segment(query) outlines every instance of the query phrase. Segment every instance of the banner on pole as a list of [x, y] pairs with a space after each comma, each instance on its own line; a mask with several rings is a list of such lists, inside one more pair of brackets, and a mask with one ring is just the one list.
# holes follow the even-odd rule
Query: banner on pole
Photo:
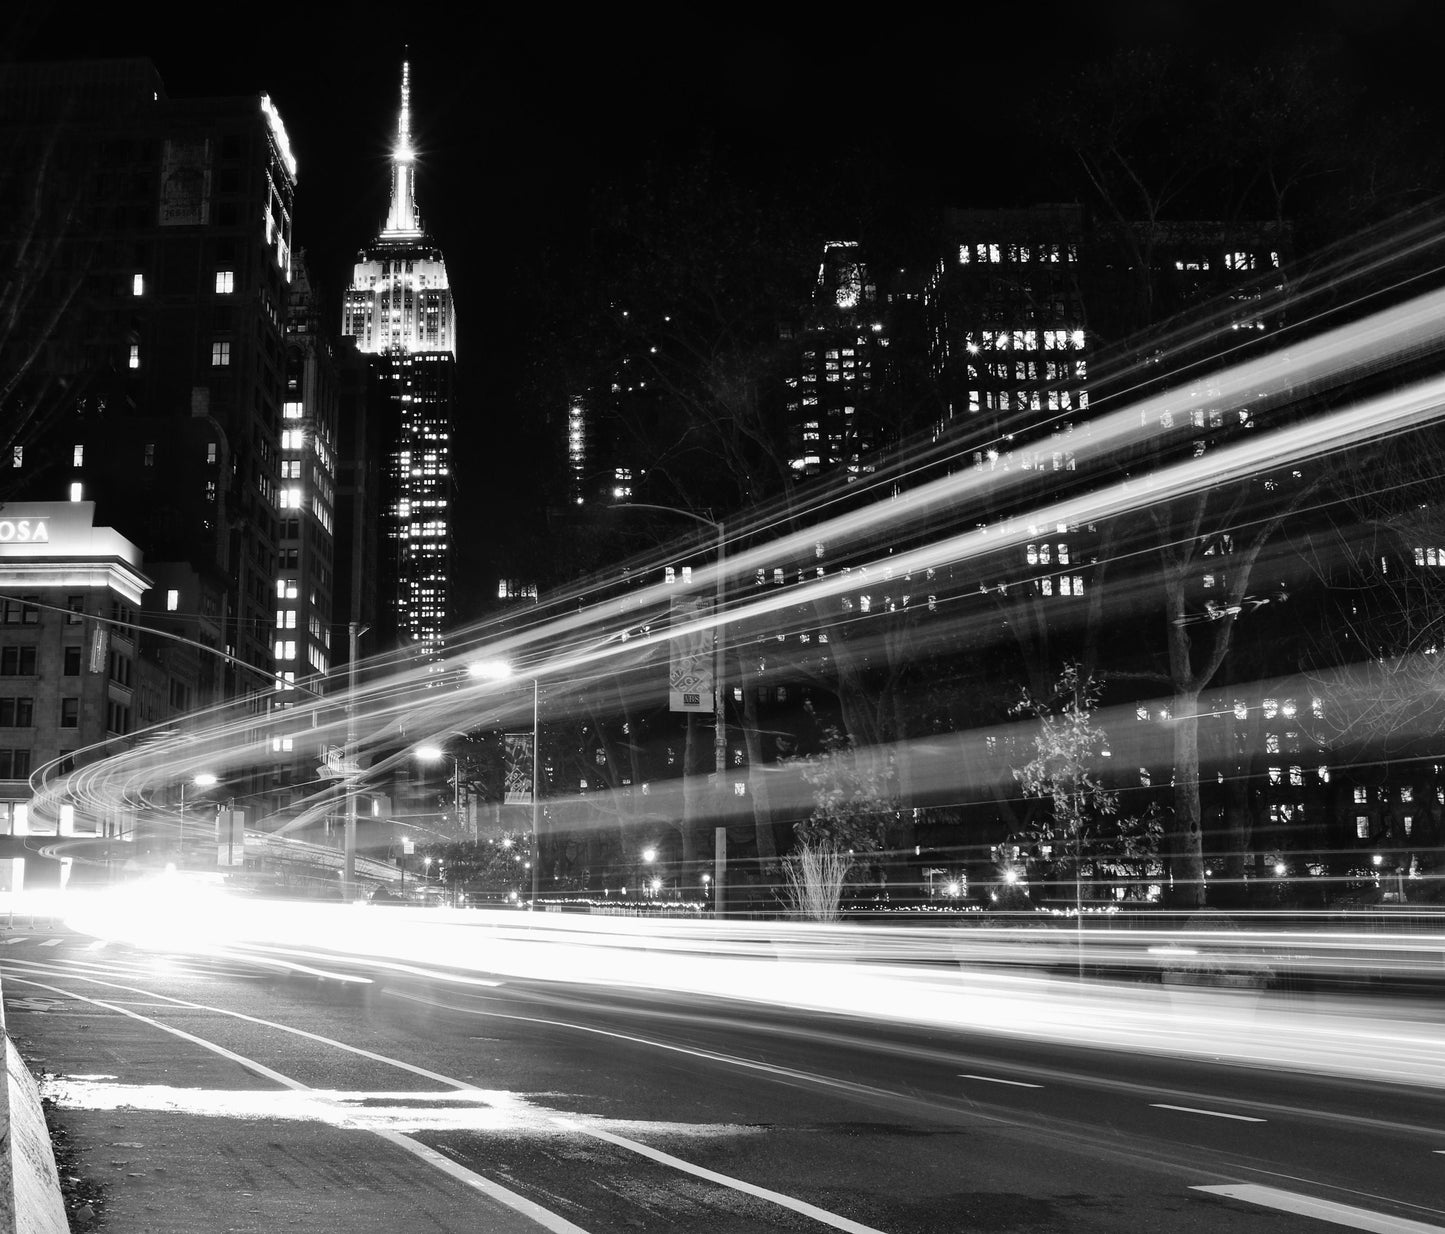
[[671, 605], [670, 628], [679, 632], [670, 636], [669, 681], [669, 709], [673, 712], [712, 712], [714, 708], [714, 630], [705, 622], [713, 611], [710, 597], [675, 597]]
[[505, 775], [504, 804], [531, 804], [533, 785], [533, 733], [506, 733], [504, 737], [505, 759]]

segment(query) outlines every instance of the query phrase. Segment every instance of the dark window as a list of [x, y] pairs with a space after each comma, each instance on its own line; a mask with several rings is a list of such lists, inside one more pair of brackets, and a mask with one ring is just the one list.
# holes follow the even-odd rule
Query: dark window
[[19, 675], [30, 676], [36, 675], [37, 649], [33, 646], [8, 646], [0, 649], [0, 675], [11, 676]]
[[60, 727], [74, 728], [79, 726], [79, 715], [80, 701], [78, 697], [61, 698]]
[[31, 750], [26, 749], [0, 749], [0, 779], [22, 779], [28, 777], [30, 773]]
[[67, 619], [68, 624], [79, 624], [82, 620], [82, 616], [84, 609], [84, 597], [76, 595], [67, 597], [67, 607], [71, 615]]
[[33, 725], [33, 698], [0, 698], [0, 727], [29, 727]]
[[68, 676], [80, 676], [82, 649], [78, 646], [66, 646], [63, 650], [63, 675]]

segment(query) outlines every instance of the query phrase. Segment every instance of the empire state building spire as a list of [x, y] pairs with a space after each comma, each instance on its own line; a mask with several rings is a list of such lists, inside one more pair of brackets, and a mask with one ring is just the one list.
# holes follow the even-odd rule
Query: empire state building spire
[[385, 221], [376, 239], [359, 254], [344, 306], [343, 334], [356, 338], [360, 351], [375, 354], [438, 352], [455, 354], [456, 334], [455, 313], [443, 253], [423, 228], [415, 200], [415, 151], [412, 143], [409, 62], [403, 62], [399, 114], [392, 158], [392, 197]]
[[390, 209], [382, 235], [387, 238], [422, 235], [422, 229], [416, 205], [414, 176], [415, 156], [411, 142], [409, 62], [403, 62], [402, 70], [401, 99], [396, 142], [393, 148], [393, 183]]

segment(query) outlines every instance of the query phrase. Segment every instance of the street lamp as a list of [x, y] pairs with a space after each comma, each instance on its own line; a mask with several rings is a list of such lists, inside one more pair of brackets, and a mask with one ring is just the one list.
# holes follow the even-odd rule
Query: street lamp
[[[539, 727], [539, 678], [535, 676], [531, 678], [533, 689], [532, 764], [531, 808], [532, 858], [530, 862], [532, 906], [535, 911], [539, 893], [540, 853], [539, 842], [540, 764]], [[511, 664], [501, 660], [477, 660], [468, 665], [468, 675], [483, 680], [505, 680], [515, 676]]]
[[[184, 865], [184, 844], [186, 813], [186, 781], [182, 780], [180, 784], [180, 799], [177, 865]], [[218, 781], [218, 777], [214, 773], [203, 772], [197, 774], [191, 779], [190, 783], [199, 788], [208, 788], [214, 786]]]
[[414, 752], [416, 757], [423, 762], [432, 762], [445, 758], [451, 761], [454, 774], [454, 805], [457, 828], [463, 831], [462, 804], [462, 790], [460, 760], [458, 756], [439, 747], [431, 745], [425, 745], [417, 748]]
[[[683, 508], [650, 503], [628, 502], [613, 508], [657, 511], [687, 518], [712, 529], [716, 537], [716, 569], [714, 643], [715, 789], [720, 798], [725, 784], [726, 762], [725, 678], [725, 640], [726, 628], [724, 618], [727, 597], [726, 552], [727, 544], [725, 523]], [[725, 844], [723, 828], [716, 828], [715, 833], [715, 871], [717, 879], [713, 913], [720, 918], [724, 912]]]
[[712, 529], [716, 537], [717, 564], [714, 637], [715, 653], [714, 675], [715, 745], [715, 766], [718, 793], [722, 791], [726, 766], [726, 731], [724, 702], [725, 626], [723, 621], [726, 599], [726, 533], [724, 521], [711, 519], [683, 508], [647, 503], [628, 502], [615, 508], [639, 510], [650, 510], [682, 516]]

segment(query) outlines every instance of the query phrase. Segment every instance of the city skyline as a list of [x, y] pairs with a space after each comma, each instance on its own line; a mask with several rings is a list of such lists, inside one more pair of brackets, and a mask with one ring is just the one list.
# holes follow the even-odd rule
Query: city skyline
[[[540, 516], [533, 438], [544, 415], [566, 415], [526, 383], [550, 361], [547, 312], [599, 228], [598, 201], [624, 199], [650, 167], [663, 183], [702, 152], [720, 152], [729, 173], [755, 185], [783, 186], [818, 207], [819, 240], [868, 240], [867, 231], [886, 224], [922, 236], [942, 209], [1008, 207], [1077, 199], [1085, 181], [1062, 158], [1045, 157], [1033, 109], [1082, 68], [1125, 46], [1151, 47], [1230, 65], [1308, 45], [1321, 45], [1346, 84], [1368, 89], [1372, 107], [1409, 104], [1439, 117], [1425, 71], [1433, 13], [1423, 3], [1221, 6], [1119, 3], [1096, 12], [1061, 8], [1026, 33], [1004, 15], [895, 23], [870, 35], [865, 51], [845, 25], [798, 16], [757, 29], [744, 21], [706, 34], [597, 20], [559, 33], [523, 26], [507, 39], [483, 43], [445, 27], [363, 6], [340, 21], [298, 15], [282, 37], [260, 24], [237, 23], [222, 58], [196, 45], [185, 24], [163, 9], [99, 19], [76, 31], [34, 3], [12, 15], [7, 46], [18, 60], [141, 55], [152, 58], [172, 98], [267, 93], [284, 120], [299, 164], [294, 243], [305, 256], [326, 318], [336, 320], [353, 263], [388, 211], [398, 73], [404, 58], [412, 64], [416, 178], [430, 233], [445, 251], [459, 328], [468, 338], [468, 357], [457, 368], [457, 405], [473, 409], [456, 441], [460, 521], [480, 532], [511, 518], [534, 524]], [[458, 573], [478, 578], [495, 564], [467, 561]], [[461, 537], [465, 554], [481, 552], [483, 536]]]

